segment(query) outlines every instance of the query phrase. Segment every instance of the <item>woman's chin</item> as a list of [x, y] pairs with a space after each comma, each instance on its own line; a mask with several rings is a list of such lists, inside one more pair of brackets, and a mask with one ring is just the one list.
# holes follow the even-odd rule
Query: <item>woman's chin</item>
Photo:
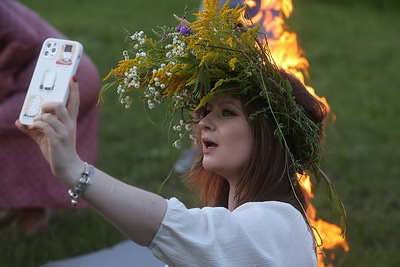
[[223, 172], [224, 174], [224, 169], [219, 166], [216, 165], [215, 162], [204, 162], [203, 160], [203, 168], [208, 171], [213, 172], [218, 175], [224, 177]]
[[216, 170], [215, 161], [214, 163], [207, 160], [204, 160], [203, 158], [203, 168], [208, 171], [214, 172], [218, 172]]

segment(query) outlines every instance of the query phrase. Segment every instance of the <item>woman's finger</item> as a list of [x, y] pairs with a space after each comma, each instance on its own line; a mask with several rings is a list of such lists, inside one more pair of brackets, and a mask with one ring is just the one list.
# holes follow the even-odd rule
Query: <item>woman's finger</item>
[[53, 114], [57, 116], [62, 123], [68, 123], [70, 118], [70, 116], [64, 104], [60, 102], [47, 102], [43, 104], [41, 108], [42, 110], [42, 116], [45, 114]]
[[74, 75], [71, 79], [69, 84], [70, 88], [70, 93], [67, 108], [69, 114], [74, 121], [76, 121], [78, 116], [79, 110], [80, 101], [79, 94], [79, 88], [76, 75]]
[[27, 125], [23, 125], [18, 119], [15, 123], [16, 127], [24, 133], [31, 137], [34, 140], [40, 145], [42, 139], [46, 136], [46, 140], [48, 138], [55, 138], [56, 134], [53, 128], [48, 125], [47, 123], [40, 120], [35, 120], [33, 124], [28, 126]]
[[53, 131], [60, 135], [66, 135], [66, 130], [63, 124], [57, 117], [57, 116], [52, 113], [44, 113], [39, 117], [41, 118], [35, 118], [34, 121], [38, 121], [40, 120], [46, 123], [52, 128], [55, 130]]
[[29, 130], [28, 126], [21, 123], [19, 119], [15, 121], [15, 126], [22, 132], [28, 135], [29, 136], [31, 136]]
[[73, 76], [70, 81], [70, 92], [67, 106], [65, 107], [63, 103], [57, 102], [47, 102], [42, 105], [42, 114], [47, 113], [52, 113], [57, 115], [61, 122], [65, 123], [69, 122], [69, 119], [72, 119], [72, 121], [76, 122], [79, 111], [79, 105], [80, 101], [79, 96], [79, 91], [76, 76]]

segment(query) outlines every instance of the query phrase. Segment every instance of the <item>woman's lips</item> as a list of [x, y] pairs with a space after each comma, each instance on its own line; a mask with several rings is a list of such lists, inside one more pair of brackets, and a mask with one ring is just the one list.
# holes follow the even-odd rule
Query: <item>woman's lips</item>
[[202, 139], [203, 147], [203, 153], [208, 153], [212, 151], [214, 149], [218, 147], [218, 144], [217, 144], [210, 140], [206, 139]]
[[204, 144], [206, 148], [216, 148], [218, 145], [214, 143], [210, 142], [208, 142], [204, 143]]

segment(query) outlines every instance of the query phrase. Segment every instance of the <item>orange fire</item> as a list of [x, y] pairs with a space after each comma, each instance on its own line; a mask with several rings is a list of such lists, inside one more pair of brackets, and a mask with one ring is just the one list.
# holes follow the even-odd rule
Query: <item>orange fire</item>
[[[285, 24], [284, 18], [289, 18], [293, 10], [292, 0], [246, 0], [244, 1], [248, 8], [248, 15], [250, 19], [249, 23], [260, 24], [263, 31], [267, 36], [270, 49], [273, 57], [277, 65], [292, 73], [300, 79], [304, 83], [305, 74], [308, 78], [308, 70], [309, 64], [306, 58], [302, 57], [303, 53], [297, 42], [297, 35], [293, 32], [289, 32]], [[340, 227], [317, 218], [316, 214], [316, 210], [311, 204], [307, 211], [307, 215], [312, 225], [316, 229], [315, 236], [322, 239], [317, 241], [322, 247], [323, 250], [332, 250], [340, 245], [345, 251], [349, 251], [349, 246], [345, 239], [341, 237], [341, 231]], [[312, 190], [312, 185], [309, 176], [303, 176], [299, 179], [306, 190], [310, 198], [314, 197]], [[309, 92], [326, 105], [329, 111], [329, 106], [325, 98], [317, 96], [314, 89], [306, 85]], [[318, 253], [318, 266], [325, 266], [323, 254]], [[334, 253], [330, 255], [334, 258]]]

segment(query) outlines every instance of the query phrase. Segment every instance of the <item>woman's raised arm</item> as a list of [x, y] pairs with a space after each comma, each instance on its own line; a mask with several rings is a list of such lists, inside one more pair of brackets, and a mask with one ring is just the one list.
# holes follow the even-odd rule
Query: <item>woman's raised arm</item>
[[[82, 197], [95, 209], [122, 232], [139, 245], [147, 246], [151, 241], [159, 228], [167, 207], [166, 201], [160, 196], [123, 183], [96, 168], [91, 175], [92, 183], [85, 191]], [[79, 94], [78, 85], [74, 76], [70, 83], [70, 94], [67, 107], [60, 103], [51, 102], [43, 104], [41, 116], [35, 119], [33, 124], [29, 126], [23, 125], [17, 120], [16, 125], [20, 130], [34, 139], [38, 144], [44, 156], [49, 163], [54, 175], [71, 188], [75, 188], [85, 168], [85, 164], [79, 157], [75, 148], [76, 121], [79, 110]]]

